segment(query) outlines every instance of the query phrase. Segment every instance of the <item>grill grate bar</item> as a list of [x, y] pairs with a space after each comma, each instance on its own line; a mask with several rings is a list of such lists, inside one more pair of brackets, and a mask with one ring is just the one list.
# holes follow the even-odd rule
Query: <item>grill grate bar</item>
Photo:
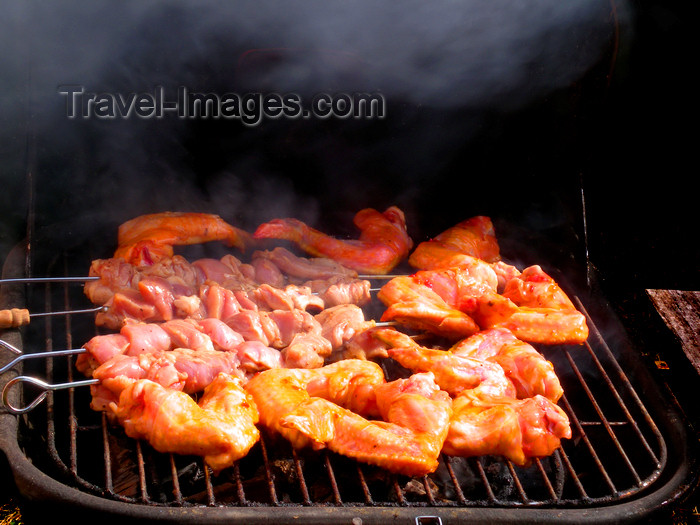
[[173, 454], [168, 454], [169, 460], [170, 471], [173, 485], [172, 490], [175, 500], [178, 504], [182, 504], [183, 499], [181, 490], [180, 489], [179, 476], [178, 471]]
[[572, 480], [579, 493], [579, 498], [584, 501], [588, 501], [590, 499], [578, 475], [573, 467], [569, 458], [561, 445], [557, 451], [557, 452], [562, 460], [571, 480]]
[[298, 481], [299, 487], [301, 491], [302, 495], [303, 504], [307, 505], [311, 505], [308, 488], [305, 480], [301, 462], [295, 449], [292, 448], [292, 456], [294, 464], [296, 476]]
[[456, 474], [452, 465], [453, 458], [451, 456], [447, 456], [443, 455], [443, 462], [446, 467], [457, 497], [458, 502], [463, 505], [467, 504], [467, 500], [459, 482]]
[[490, 503], [495, 503], [497, 500], [487, 476], [484, 468], [480, 458], [469, 458], [469, 465], [475, 465], [478, 474], [487, 494], [487, 498]]
[[534, 462], [545, 486], [552, 500], [558, 500], [559, 498], [552, 484], [543, 467], [542, 463], [539, 458], [536, 458]]
[[[607, 343], [603, 338], [595, 323], [591, 322], [591, 331], [596, 338], [600, 346], [605, 352], [609, 358], [611, 365], [626, 387], [628, 392], [641, 412], [643, 418], [654, 434], [658, 442], [662, 448], [662, 452], [665, 456], [666, 450], [663, 438], [656, 424], [643, 403], [609, 347]], [[612, 392], [618, 402], [623, 409], [627, 419], [635, 431], [645, 449], [656, 464], [660, 466], [662, 460], [656, 455], [641, 431], [636, 420], [631, 414], [615, 388], [612, 382], [608, 379]], [[589, 342], [586, 342], [587, 348], [600, 372], [607, 378], [608, 376]], [[586, 315], [590, 319], [583, 305], [576, 297], [579, 307]]]
[[109, 441], [109, 433], [106, 420], [106, 414], [103, 413], [101, 418], [103, 422], [101, 429], [103, 448], [104, 473], [105, 485], [106, 489], [110, 494], [115, 492], [112, 473], [112, 459], [111, 449]]
[[275, 506], [279, 506], [279, 502], [275, 485], [275, 477], [273, 472], [268, 458], [267, 447], [265, 443], [265, 440], [262, 435], [260, 439], [261, 450], [265, 472], [271, 504]]
[[561, 397], [560, 402], [566, 408], [570, 421], [573, 425], [578, 435], [580, 435], [597, 469], [605, 481], [611, 493], [617, 493], [617, 489], [604, 466], [582, 425], [568, 401], [566, 394]]
[[580, 370], [573, 360], [568, 349], [565, 354], [574, 372], [579, 380], [580, 385], [584, 390], [596, 412], [600, 420], [612, 441], [614, 445], [630, 472], [634, 477], [637, 484], [640, 482], [640, 477], [637, 471], [632, 464], [629, 458], [617, 437], [613, 429], [599, 404]]
[[355, 465], [356, 467], [359, 482], [363, 492], [365, 500], [365, 504], [369, 505], [373, 505], [374, 503], [372, 496], [361, 467], [359, 463]]
[[212, 506], [215, 505], [216, 501], [214, 494], [214, 490], [211, 477], [211, 470], [208, 466], [204, 466], [204, 471], [205, 485], [207, 497], [208, 505]]
[[513, 464], [510, 460], [506, 460], [506, 464], [510, 473], [511, 477], [513, 481], [519, 497], [523, 504], [528, 504], [530, 501], [523, 487], [520, 479], [515, 469]]
[[137, 440], [136, 443], [136, 458], [138, 470], [139, 485], [140, 493], [140, 501], [147, 504], [150, 500], [147, 489], [146, 472], [141, 441]]
[[343, 503], [342, 499], [337, 483], [334, 471], [332, 467], [329, 455], [327, 451], [323, 451], [323, 456], [325, 469], [328, 476], [334, 500], [337, 505], [341, 505]]

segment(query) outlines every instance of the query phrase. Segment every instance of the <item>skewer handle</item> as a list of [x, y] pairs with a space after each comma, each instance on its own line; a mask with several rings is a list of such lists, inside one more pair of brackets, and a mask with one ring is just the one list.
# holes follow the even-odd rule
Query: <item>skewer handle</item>
[[[57, 384], [49, 384], [39, 379], [28, 376], [17, 376], [6, 383], [2, 393], [2, 399], [4, 404], [8, 411], [14, 414], [22, 414], [28, 412], [40, 404], [46, 397], [49, 391], [59, 390], [64, 389], [91, 385], [99, 383], [99, 379], [93, 379]], [[9, 399], [9, 390], [16, 384], [21, 382], [30, 383], [41, 390], [39, 395], [30, 403], [23, 407], [18, 407], [12, 404]]]
[[10, 309], [0, 310], [0, 329], [15, 328], [29, 324], [30, 318], [29, 310], [25, 309], [12, 308]]

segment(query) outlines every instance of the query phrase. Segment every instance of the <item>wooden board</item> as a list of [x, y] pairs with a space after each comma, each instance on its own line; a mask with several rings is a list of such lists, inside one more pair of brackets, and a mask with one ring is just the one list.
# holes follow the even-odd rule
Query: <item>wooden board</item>
[[700, 291], [689, 291], [654, 289], [647, 289], [646, 291], [655, 307], [668, 327], [674, 332], [680, 341], [688, 358], [700, 374]]

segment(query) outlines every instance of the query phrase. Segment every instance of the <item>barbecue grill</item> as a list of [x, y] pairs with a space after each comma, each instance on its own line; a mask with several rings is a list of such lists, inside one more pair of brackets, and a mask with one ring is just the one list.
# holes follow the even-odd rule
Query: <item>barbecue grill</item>
[[[84, 386], [51, 391], [36, 408], [20, 416], [0, 411], [0, 442], [23, 502], [23, 515], [28, 522], [65, 513], [75, 520], [235, 523], [406, 523], [427, 524], [515, 522], [621, 523], [640, 520], [684, 497], [696, 482], [698, 451], [692, 421], [649, 368], [608, 298], [610, 276], [593, 266], [590, 251], [598, 248], [591, 232], [602, 220], [590, 203], [599, 200], [598, 182], [571, 159], [580, 149], [571, 145], [589, 130], [570, 117], [606, 91], [621, 42], [608, 5], [577, 37], [595, 58], [552, 91], [537, 89], [505, 112], [508, 89], [485, 111], [473, 109], [485, 101], [479, 98], [460, 100], [456, 109], [392, 94], [392, 81], [370, 69], [371, 56], [325, 48], [312, 56], [326, 73], [307, 72], [295, 89], [332, 89], [346, 84], [345, 75], [370, 68], [369, 80], [386, 89], [387, 119], [376, 121], [277, 121], [250, 128], [203, 120], [97, 122], [59, 117], [28, 119], [26, 158], [22, 160], [23, 190], [14, 212], [21, 216], [26, 239], [13, 248], [4, 265], [2, 278], [84, 276], [91, 260], [111, 254], [117, 224], [137, 214], [180, 206], [219, 213], [246, 228], [291, 210], [340, 236], [351, 235], [349, 218], [359, 207], [398, 204], [406, 210], [411, 236], [420, 241], [469, 216], [485, 212], [494, 218], [503, 256], [515, 264], [542, 264], [563, 286], [586, 316], [592, 333], [584, 346], [537, 347], [553, 363], [566, 393], [559, 404], [571, 419], [573, 435], [552, 455], [523, 468], [497, 457], [459, 458], [442, 455], [437, 472], [418, 480], [388, 473], [329, 452], [296, 451], [267, 433], [246, 458], [216, 476], [198, 458], [157, 453], [145, 443], [133, 440], [89, 407], [90, 391]], [[267, 35], [261, 42], [233, 42], [215, 33], [211, 72], [223, 63], [246, 78], [241, 90], [279, 80], [267, 74], [279, 63], [305, 63], [304, 38], [281, 45]], [[76, 348], [98, 333], [91, 313], [35, 317], [27, 327], [2, 333], [0, 366], [17, 358], [8, 345], [26, 354]], [[26, 307], [32, 312], [70, 311], [90, 307], [78, 283], [3, 284], [0, 308]], [[71, 355], [18, 361], [0, 376], [0, 387], [18, 375], [36, 377], [53, 386], [80, 380]], [[135, 46], [121, 57], [127, 66], [156, 65], [144, 84], [115, 72], [97, 77], [106, 89], [132, 91], [168, 82], [169, 70], [153, 56], [164, 42], [152, 41], [148, 53]], [[197, 85], [200, 72], [183, 73], [177, 80], [191, 88], [222, 92], [231, 78], [225, 74]], [[42, 390], [22, 382], [9, 390], [7, 402], [16, 407], [27, 406]], [[131, 186], [135, 181], [115, 178], [115, 171], [163, 168], [156, 176], [140, 175], [147, 195]], [[172, 9], [164, 19], [181, 33], [193, 11]], [[507, 173], [504, 185], [524, 187], [526, 193], [504, 190], [494, 197], [492, 173]], [[44, 109], [46, 102], [32, 99], [44, 79], [35, 70], [27, 106]], [[222, 246], [188, 247], [187, 256], [221, 254]], [[144, 153], [178, 157], [178, 162], [151, 162]], [[47, 121], [61, 137], [47, 141]], [[465, 166], [483, 176], [464, 181]], [[183, 58], [203, 60], [211, 47]], [[326, 76], [330, 65], [340, 63], [339, 75]], [[148, 136], [155, 144], [130, 151]], [[92, 82], [89, 76], [59, 82]], [[524, 83], [532, 86], [537, 64]], [[61, 108], [66, 101], [53, 92]], [[539, 139], [554, 141], [543, 148]], [[332, 167], [338, 178], [327, 177]]]

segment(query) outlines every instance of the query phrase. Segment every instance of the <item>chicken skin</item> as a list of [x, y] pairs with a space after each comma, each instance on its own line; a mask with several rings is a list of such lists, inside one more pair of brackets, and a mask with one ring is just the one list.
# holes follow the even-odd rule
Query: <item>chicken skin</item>
[[545, 357], [529, 344], [516, 338], [509, 330], [501, 328], [496, 328], [483, 331], [459, 342], [450, 349], [454, 355], [489, 361], [499, 364], [516, 388], [516, 396], [521, 399], [537, 395], [541, 395], [556, 403], [561, 397], [563, 390], [552, 364]]
[[429, 269], [444, 268], [461, 265], [467, 260], [461, 255], [466, 255], [480, 259], [489, 263], [500, 261], [500, 249], [495, 234], [495, 230], [489, 217], [481, 216], [476, 216], [460, 223], [446, 230], [430, 240], [420, 243], [409, 257], [409, 265], [419, 269]]
[[[310, 447], [317, 449], [325, 448], [369, 464], [380, 466], [393, 472], [416, 476], [432, 472], [437, 468], [439, 455], [448, 430], [452, 412], [450, 396], [435, 384], [432, 374], [418, 375], [388, 383], [373, 374], [363, 375], [371, 362], [356, 360], [346, 360], [320, 369], [303, 371], [280, 369], [261, 372], [247, 383], [246, 388], [253, 396], [259, 409], [261, 424], [288, 439], [295, 448]], [[353, 384], [353, 377], [366, 377], [370, 382], [355, 383], [354, 395], [348, 395], [344, 385], [339, 390], [335, 385]], [[384, 420], [369, 420], [351, 408], [366, 415], [379, 414]], [[358, 396], [365, 397], [366, 401], [358, 402]]]
[[582, 344], [588, 338], [588, 329], [585, 316], [577, 310], [555, 281], [538, 267], [531, 267], [507, 283], [503, 294], [498, 293], [498, 280], [493, 274], [489, 280], [474, 276], [473, 269], [457, 267], [445, 269], [419, 271], [410, 276], [396, 277], [385, 284], [376, 296], [388, 307], [380, 320], [385, 321], [393, 320], [412, 328], [421, 328], [448, 338], [459, 339], [472, 335], [483, 329], [502, 327], [508, 329], [519, 339], [529, 342], [548, 344]]
[[227, 223], [217, 215], [202, 213], [174, 212], [164, 212], [139, 216], [120, 225], [118, 232], [118, 247], [114, 256], [137, 266], [153, 264], [163, 258], [172, 257], [174, 253], [173, 246], [196, 244], [213, 241], [222, 241], [243, 250], [253, 242], [248, 233]]
[[296, 219], [291, 218], [277, 219], [261, 224], [254, 233], [254, 239], [285, 239], [295, 243], [306, 252], [317, 257], [327, 257], [357, 272], [368, 274], [387, 274], [400, 262], [406, 258], [413, 243], [407, 232], [404, 214], [399, 208], [393, 206], [382, 212], [369, 208], [359, 211], [354, 218], [354, 224], [361, 232], [358, 240], [341, 240], [321, 232]]
[[123, 426], [128, 436], [137, 439], [146, 439], [158, 452], [203, 456], [205, 462], [216, 472], [233, 465], [235, 461], [246, 455], [259, 438], [259, 431], [256, 426], [258, 419], [257, 409], [251, 396], [246, 393], [239, 380], [222, 373], [218, 375], [206, 389], [198, 403], [186, 393], [167, 388], [148, 380], [136, 381], [122, 392], [118, 403], [111, 403], [110, 409]]
[[377, 296], [387, 307], [380, 319], [383, 322], [394, 321], [411, 328], [428, 331], [449, 338], [460, 339], [476, 333], [480, 330], [479, 326], [469, 315], [451, 306], [433, 290], [423, 284], [417, 283], [409, 276], [400, 276], [392, 279], [381, 288]]
[[559, 446], [562, 438], [571, 438], [571, 430], [569, 420], [563, 410], [546, 398], [538, 395], [530, 398], [519, 400], [510, 397], [482, 396], [467, 390], [453, 401], [453, 415], [443, 451], [451, 455], [468, 457], [488, 454], [501, 455], [518, 465], [526, 465], [532, 458], [550, 456]]

